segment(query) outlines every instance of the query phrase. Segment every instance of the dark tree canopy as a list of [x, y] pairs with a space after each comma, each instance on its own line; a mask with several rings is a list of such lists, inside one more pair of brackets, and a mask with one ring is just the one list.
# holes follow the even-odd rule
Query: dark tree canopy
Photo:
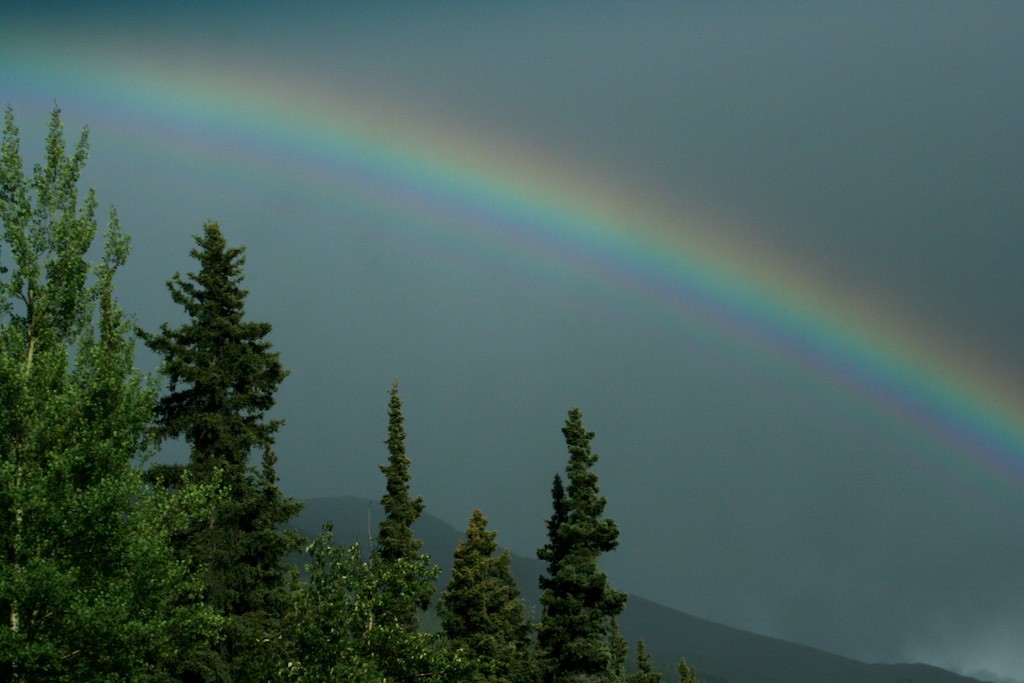
[[272, 448], [281, 420], [266, 420], [266, 413], [273, 407], [275, 393], [287, 374], [267, 338], [272, 329], [270, 323], [246, 321], [244, 305], [248, 291], [241, 288], [245, 260], [243, 247], [229, 247], [217, 223], [207, 222], [189, 255], [200, 263], [200, 270], [184, 278], [177, 274], [167, 283], [173, 301], [183, 307], [189, 321], [174, 329], [164, 322], [158, 335], [140, 333], [146, 344], [163, 358], [163, 369], [171, 391], [160, 399], [157, 412], [158, 437], [184, 437], [192, 449], [190, 469], [204, 477], [216, 468], [223, 468], [226, 478], [239, 477], [247, 470], [249, 455], [255, 449], [265, 453]]
[[385, 515], [379, 526], [376, 550], [378, 556], [385, 561], [404, 559], [412, 561], [418, 557], [422, 542], [413, 534], [412, 526], [424, 510], [423, 497], [411, 498], [409, 490], [411, 460], [406, 456], [404, 420], [397, 382], [393, 382], [390, 393], [387, 447], [389, 455], [388, 464], [379, 466], [386, 479], [386, 493], [381, 500]]
[[581, 412], [575, 408], [570, 411], [563, 430], [569, 455], [566, 471], [569, 486], [564, 488], [560, 477], [556, 474], [552, 491], [553, 515], [547, 522], [549, 542], [538, 551], [538, 557], [549, 565], [547, 575], [540, 578], [541, 600], [543, 612], [539, 632], [539, 651], [545, 671], [545, 680], [554, 683], [573, 681], [615, 681], [618, 674], [614, 649], [617, 632], [611, 620], [624, 609], [627, 594], [613, 589], [598, 565], [599, 556], [614, 549], [618, 542], [618, 528], [614, 520], [603, 517], [606, 499], [600, 495], [597, 477], [591, 470], [598, 458], [589, 445], [595, 434], [584, 429]]
[[479, 510], [474, 510], [465, 537], [455, 551], [451, 578], [439, 601], [438, 611], [444, 631], [455, 646], [462, 648], [478, 666], [478, 670], [470, 680], [480, 682], [499, 682], [528, 683], [535, 680], [531, 642], [532, 629], [526, 618], [523, 603], [519, 598], [519, 590], [511, 571], [511, 558], [507, 548], [500, 556], [494, 556], [497, 549], [496, 532], [487, 531], [487, 520]]
[[[389, 456], [387, 465], [380, 465], [380, 469], [386, 478], [386, 493], [381, 500], [385, 515], [380, 524], [374, 552], [375, 562], [387, 564], [403, 563], [412, 564], [420, 562], [422, 541], [414, 535], [412, 527], [424, 509], [423, 497], [412, 498], [409, 493], [410, 471], [411, 460], [406, 456], [404, 420], [397, 380], [390, 389], [388, 435], [386, 442]], [[427, 609], [435, 591], [433, 584], [424, 584], [410, 596], [407, 592], [396, 594], [385, 614], [380, 615], [393, 618], [410, 630], [416, 630], [418, 626], [417, 611]]]
[[[177, 274], [167, 283], [173, 300], [183, 307], [189, 319], [178, 328], [163, 324], [158, 335], [139, 332], [148, 347], [163, 357], [163, 371], [169, 380], [170, 392], [161, 398], [157, 408], [156, 432], [160, 438], [183, 437], [192, 449], [187, 469], [196, 482], [219, 482], [225, 494], [211, 517], [197, 524], [184, 542], [186, 552], [196, 564], [205, 568], [207, 601], [229, 618], [225, 641], [213, 662], [197, 665], [203, 677], [228, 676], [235, 680], [257, 680], [271, 645], [255, 645], [274, 630], [274, 622], [287, 606], [284, 557], [299, 547], [298, 534], [279, 530], [302, 506], [283, 496], [276, 483], [274, 436], [283, 422], [265, 416], [273, 406], [275, 392], [287, 374], [268, 339], [271, 324], [245, 320], [246, 290], [242, 289], [244, 248], [229, 247], [217, 223], [207, 222], [190, 255], [199, 262], [199, 271], [184, 278]], [[259, 468], [250, 465], [250, 456], [255, 452], [262, 456]]]

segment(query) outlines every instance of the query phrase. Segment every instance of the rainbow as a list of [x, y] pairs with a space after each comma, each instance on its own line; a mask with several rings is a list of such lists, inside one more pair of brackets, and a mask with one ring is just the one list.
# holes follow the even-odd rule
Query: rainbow
[[272, 175], [285, 168], [310, 188], [384, 216], [410, 239], [446, 243], [487, 253], [506, 253], [573, 270], [629, 297], [640, 297], [663, 316], [684, 317], [725, 336], [740, 347], [784, 361], [861, 398], [867, 404], [912, 426], [929, 439], [979, 462], [1001, 478], [1024, 484], [1024, 406], [1020, 390], [934, 346], [934, 338], [876, 308], [845, 300], [775, 255], [747, 254], [742, 245], [713, 237], [711, 221], [637, 203], [611, 183], [579, 171], [547, 170], [520, 141], [491, 139], [437, 126], [407, 123], [413, 118], [387, 118], [282, 75], [264, 74], [256, 81], [241, 68], [221, 65], [204, 73], [169, 58], [123, 65], [98, 53], [74, 60], [61, 59], [60, 50], [33, 50], [15, 41], [0, 45], [0, 63], [17, 66], [0, 76], [4, 97], [86, 99], [123, 125], [128, 134], [162, 137], [162, 142], [224, 163], [225, 158]]

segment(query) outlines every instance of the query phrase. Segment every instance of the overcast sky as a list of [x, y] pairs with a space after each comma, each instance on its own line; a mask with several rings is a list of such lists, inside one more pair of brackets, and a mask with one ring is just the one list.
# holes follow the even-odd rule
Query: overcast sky
[[[702, 617], [871, 661], [924, 661], [970, 673], [983, 670], [1024, 679], [1024, 454], [1018, 425], [1024, 424], [1024, 291], [1024, 4], [979, 2], [517, 3], [23, 3], [5, 9], [0, 31], [0, 99], [14, 108], [28, 161], [40, 160], [46, 116], [59, 103], [70, 135], [88, 124], [93, 148], [86, 178], [133, 236], [134, 253], [120, 280], [122, 305], [146, 328], [181, 319], [162, 284], [175, 272], [194, 268], [187, 255], [204, 219], [218, 219], [230, 242], [248, 246], [249, 315], [274, 324], [273, 341], [292, 373], [278, 395], [280, 478], [290, 496], [381, 495], [387, 394], [393, 376], [401, 381], [416, 491], [429, 510], [460, 529], [480, 506], [505, 545], [527, 556], [543, 543], [552, 476], [566, 461], [560, 426], [576, 404], [597, 436], [598, 474], [621, 533], [621, 548], [603, 562], [615, 585]], [[968, 428], [990, 416], [1011, 435], [992, 452]], [[850, 364], [828, 361], [846, 339], [855, 346]], [[954, 389], [932, 401], [919, 375]]]

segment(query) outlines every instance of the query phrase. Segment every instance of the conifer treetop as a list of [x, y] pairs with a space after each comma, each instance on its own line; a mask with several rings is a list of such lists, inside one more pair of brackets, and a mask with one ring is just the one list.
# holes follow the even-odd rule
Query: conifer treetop
[[615, 549], [618, 541], [618, 527], [614, 520], [602, 517], [606, 500], [600, 493], [596, 474], [591, 469], [598, 459], [589, 445], [595, 434], [585, 429], [579, 409], [573, 407], [562, 430], [569, 455], [566, 468], [567, 486], [563, 486], [561, 477], [556, 474], [552, 488], [553, 514], [547, 521], [548, 541], [538, 552], [538, 557], [548, 564], [547, 576], [540, 576], [542, 618], [538, 633], [538, 644], [545, 683], [559, 683], [582, 680], [607, 682], [620, 681], [623, 658], [622, 642], [614, 618], [625, 608], [626, 594], [611, 587], [606, 574], [598, 566], [599, 554]]
[[163, 438], [183, 436], [193, 448], [193, 467], [207, 472], [218, 466], [238, 472], [245, 469], [251, 449], [270, 450], [282, 420], [266, 419], [266, 413], [274, 406], [276, 389], [288, 374], [267, 338], [273, 327], [267, 322], [245, 321], [245, 299], [248, 293], [242, 286], [245, 247], [229, 247], [217, 223], [208, 220], [189, 255], [199, 262], [199, 270], [184, 277], [177, 272], [167, 284], [173, 301], [183, 307], [189, 319], [179, 327], [161, 324], [159, 335], [138, 331], [146, 345], [164, 358], [162, 369], [167, 378], [171, 392], [160, 400], [157, 412], [157, 436]]
[[378, 466], [386, 478], [386, 494], [380, 499], [386, 516], [380, 524], [376, 550], [379, 557], [387, 561], [393, 561], [403, 558], [414, 562], [423, 543], [412, 534], [412, 527], [424, 509], [423, 497], [411, 498], [409, 493], [410, 471], [411, 462], [406, 454], [404, 420], [397, 379], [390, 389], [388, 437], [385, 442], [389, 453], [388, 464]]
[[[386, 443], [389, 453], [388, 464], [379, 466], [386, 479], [386, 492], [381, 501], [385, 514], [379, 525], [378, 537], [373, 551], [374, 561], [378, 564], [391, 567], [412, 566], [429, 559], [419, 553], [423, 542], [413, 534], [412, 526], [425, 508], [422, 497], [411, 498], [409, 494], [410, 461], [406, 454], [404, 421], [397, 381], [393, 381], [390, 393], [388, 436]], [[381, 606], [378, 618], [392, 620], [411, 633], [418, 629], [418, 610], [424, 610], [429, 606], [435, 591], [434, 583], [425, 581], [414, 591], [396, 588], [391, 599]]]
[[508, 550], [497, 556], [496, 532], [487, 530], [487, 518], [478, 509], [473, 512], [464, 538], [455, 551], [451, 578], [439, 602], [437, 610], [445, 633], [454, 645], [465, 651], [476, 665], [477, 670], [472, 683], [535, 683], [535, 668], [531, 650], [532, 628], [526, 617], [523, 603], [519, 598], [519, 590], [511, 571], [511, 557]]

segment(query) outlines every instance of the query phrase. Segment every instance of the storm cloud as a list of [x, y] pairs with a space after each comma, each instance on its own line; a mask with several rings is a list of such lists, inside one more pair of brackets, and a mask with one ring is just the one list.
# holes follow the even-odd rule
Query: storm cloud
[[[387, 393], [393, 376], [402, 382], [414, 482], [429, 511], [459, 528], [481, 506], [503, 543], [526, 556], [543, 543], [551, 479], [566, 459], [559, 429], [568, 408], [577, 404], [597, 436], [598, 474], [621, 533], [621, 548], [604, 562], [616, 586], [705, 618], [870, 661], [919, 660], [959, 670], [1022, 677], [1024, 635], [1024, 453], [1011, 448], [1003, 469], [783, 353], [651, 301], [643, 282], [603, 277], [560, 243], [568, 258], [523, 255], [497, 237], [443, 228], [428, 196], [409, 206], [403, 222], [360, 199], [359, 167], [349, 176], [315, 153], [315, 139], [355, 129], [430, 168], [502, 168], [547, 174], [584, 209], [611, 201], [600, 189], [736, 256], [816, 288], [839, 319], [883, 319], [949, 359], [943, 370], [979, 378], [1024, 420], [1022, 260], [1024, 256], [1024, 6], [1010, 3], [474, 3], [195, 3], [172, 9], [160, 3], [14, 3], [0, 29], [0, 95], [16, 112], [27, 160], [40, 159], [47, 112], [59, 102], [69, 131], [89, 124], [93, 151], [86, 178], [131, 233], [135, 250], [119, 284], [122, 304], [147, 329], [178, 317], [162, 282], [189, 268], [190, 237], [209, 217], [219, 220], [230, 242], [248, 246], [249, 315], [274, 324], [273, 341], [292, 373], [279, 394], [281, 481], [290, 496], [380, 495]], [[292, 114], [289, 134], [264, 126]]]

